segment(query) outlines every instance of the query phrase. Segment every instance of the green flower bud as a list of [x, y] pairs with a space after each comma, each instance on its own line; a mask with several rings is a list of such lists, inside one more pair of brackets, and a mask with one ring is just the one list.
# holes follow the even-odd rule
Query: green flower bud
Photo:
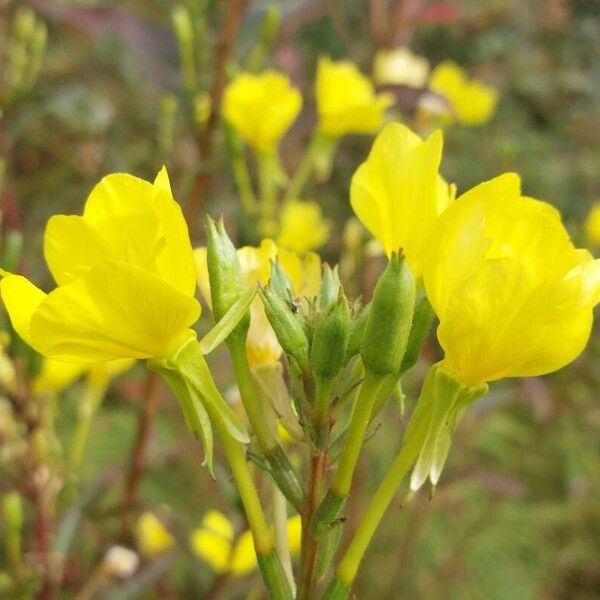
[[323, 312], [332, 305], [338, 298], [339, 292], [341, 285], [338, 272], [338, 266], [336, 265], [333, 269], [326, 263], [324, 262], [322, 279], [319, 294], [319, 307]]
[[[206, 229], [207, 233], [207, 261], [209, 276], [213, 314], [216, 322], [220, 321], [228, 311], [247, 291], [236, 249], [225, 231], [224, 224], [221, 218], [217, 225], [211, 218], [207, 217]], [[238, 333], [245, 338], [250, 322], [249, 314], [244, 317], [231, 335]]]
[[330, 378], [336, 376], [346, 364], [346, 355], [350, 333], [350, 323], [351, 323], [349, 306], [344, 294], [340, 291], [336, 302], [331, 306], [327, 312], [318, 319], [314, 327], [310, 358], [312, 370], [317, 377], [324, 378]]
[[295, 297], [295, 292], [293, 284], [286, 273], [281, 266], [278, 259], [274, 260], [276, 261], [270, 260], [271, 270], [269, 285], [273, 292], [285, 300], [292, 301]]
[[276, 294], [268, 287], [260, 287], [259, 293], [268, 319], [285, 353], [295, 359], [303, 372], [307, 372], [309, 368], [309, 342], [301, 322], [289, 303]]
[[364, 307], [354, 319], [352, 323], [349, 341], [347, 349], [346, 362], [359, 353], [364, 339], [371, 308], [371, 304], [369, 304]]
[[365, 368], [375, 374], [382, 375], [394, 373], [400, 369], [406, 348], [412, 322], [416, 294], [414, 278], [403, 256], [393, 253], [388, 265], [377, 282], [372, 299], [370, 312], [362, 345], [361, 354]]
[[423, 345], [430, 331], [435, 315], [427, 297], [423, 294], [416, 300], [411, 331], [409, 336], [406, 351], [402, 363], [400, 371], [403, 373], [413, 366], [417, 361]]

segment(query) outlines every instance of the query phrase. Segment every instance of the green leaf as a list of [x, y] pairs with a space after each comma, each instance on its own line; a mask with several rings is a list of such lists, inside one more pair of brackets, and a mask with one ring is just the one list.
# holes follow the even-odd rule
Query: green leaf
[[207, 355], [227, 339], [227, 338], [245, 316], [257, 292], [256, 288], [251, 288], [238, 299], [218, 322], [199, 342], [200, 349], [203, 355]]

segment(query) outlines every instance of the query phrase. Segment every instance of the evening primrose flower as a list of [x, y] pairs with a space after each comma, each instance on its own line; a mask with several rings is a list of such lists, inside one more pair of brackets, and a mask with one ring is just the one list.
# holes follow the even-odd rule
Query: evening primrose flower
[[413, 54], [407, 47], [399, 47], [391, 50], [379, 50], [374, 58], [373, 75], [374, 79], [377, 84], [405, 85], [412, 88], [421, 88], [425, 86], [429, 72], [430, 67], [426, 58]]
[[[251, 287], [259, 283], [264, 285], [268, 283], [271, 271], [271, 261], [279, 260], [281, 266], [290, 279], [298, 297], [311, 297], [316, 295], [320, 286], [321, 274], [321, 265], [319, 256], [312, 251], [301, 257], [295, 253], [279, 247], [271, 239], [264, 239], [259, 247], [245, 246], [237, 251], [246, 284]], [[249, 363], [253, 367], [264, 364], [276, 363], [280, 358], [282, 350], [264, 312], [262, 303], [258, 297], [253, 300], [250, 309], [251, 320], [246, 345]], [[204, 298], [209, 306], [211, 300], [206, 253], [206, 248], [199, 248], [194, 251], [196, 260], [198, 284]]]
[[376, 138], [368, 158], [357, 170], [352, 179], [350, 194], [351, 205], [358, 218], [378, 241], [382, 244], [388, 257], [395, 251], [402, 250], [416, 279], [421, 274], [424, 249], [434, 221], [453, 200], [453, 186], [448, 186], [439, 174], [443, 140], [441, 132], [436, 130], [424, 141], [407, 127], [398, 123], [391, 123], [386, 126]]
[[330, 229], [330, 223], [323, 216], [321, 207], [315, 202], [291, 200], [284, 205], [281, 214], [281, 224], [277, 244], [282, 247], [295, 252], [302, 253], [315, 249], [324, 244], [328, 237]]
[[175, 542], [173, 537], [157, 517], [151, 512], [145, 512], [138, 518], [135, 528], [135, 535], [137, 547], [141, 554], [148, 559], [153, 559], [168, 551], [173, 547]]
[[393, 97], [388, 94], [376, 95], [371, 81], [359, 71], [356, 65], [349, 61], [342, 61], [334, 62], [328, 57], [321, 57], [318, 63], [316, 81], [316, 98], [320, 130], [325, 134], [334, 138], [353, 133], [375, 133], [383, 123], [385, 111], [393, 102]]
[[561, 222], [559, 212], [547, 203], [521, 196], [519, 176], [508, 173], [477, 186], [459, 197], [438, 220], [431, 233], [424, 269], [424, 285], [431, 304], [439, 318], [438, 337], [446, 355], [442, 364], [464, 383], [470, 386], [507, 377], [522, 377], [542, 375], [556, 370], [571, 362], [581, 353], [590, 335], [593, 307], [600, 299], [600, 260], [596, 260], [585, 250], [575, 248]]
[[464, 70], [452, 61], [444, 61], [435, 67], [430, 76], [429, 85], [430, 89], [447, 98], [451, 106], [454, 118], [465, 125], [477, 126], [486, 123], [493, 116], [498, 99], [498, 94], [495, 89], [476, 80], [468, 78]]
[[600, 246], [600, 202], [596, 202], [592, 207], [585, 221], [585, 231], [588, 243], [594, 246]]
[[224, 117], [246, 143], [258, 152], [268, 154], [275, 151], [279, 142], [299, 114], [302, 106], [302, 97], [298, 89], [292, 86], [287, 76], [274, 70], [269, 70], [259, 74], [243, 72], [237, 75], [225, 90], [222, 109]]
[[93, 189], [87, 200], [83, 216], [53, 216], [48, 223], [45, 234], [45, 258], [58, 286], [47, 295], [22, 276], [7, 274], [0, 284], [0, 290], [14, 328], [25, 341], [45, 357], [68, 362], [95, 362], [129, 358], [167, 357], [189, 334], [189, 327], [199, 318], [200, 306], [194, 297], [195, 283], [194, 260], [186, 224], [179, 206], [173, 199], [167, 173], [163, 167], [153, 184], [124, 173], [108, 175]]

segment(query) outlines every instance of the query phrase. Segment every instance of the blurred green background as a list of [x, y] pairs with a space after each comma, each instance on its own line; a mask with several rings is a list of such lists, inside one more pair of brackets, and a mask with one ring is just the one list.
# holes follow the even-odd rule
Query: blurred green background
[[[458, 432], [447, 470], [431, 501], [424, 493], [403, 508], [399, 500], [389, 511], [371, 548], [355, 590], [356, 598], [499, 599], [600, 599], [600, 337], [596, 331], [584, 355], [563, 371], [550, 377], [501, 383], [471, 411]], [[283, 163], [296, 163], [311, 124], [313, 71], [319, 54], [351, 58], [368, 74], [377, 48], [404, 44], [434, 64], [449, 57], [500, 91], [496, 116], [483, 127], [448, 126], [442, 172], [462, 190], [502, 172], [514, 170], [522, 175], [524, 193], [556, 204], [578, 245], [585, 245], [582, 223], [593, 202], [600, 199], [600, 3], [594, 0], [363, 1], [324, 0], [281, 2], [282, 24], [265, 63], [286, 70], [305, 93], [307, 109], [283, 144]], [[43, 287], [50, 283], [42, 258], [42, 230], [50, 214], [80, 212], [89, 189], [107, 172], [126, 171], [149, 179], [166, 162], [178, 200], [188, 209], [198, 194], [198, 181], [208, 173], [211, 182], [190, 225], [197, 244], [202, 242], [201, 213], [226, 213], [235, 221], [238, 208], [221, 136], [215, 133], [209, 158], [201, 153], [193, 103], [182, 82], [176, 41], [169, 22], [174, 2], [154, 0], [112, 2], [40, 0], [4, 2], [0, 4], [0, 48], [4, 61], [15, 11], [27, 4], [48, 27], [48, 42], [37, 84], [5, 105], [0, 123], [0, 156], [6, 165], [2, 194], [4, 247], [11, 231], [22, 230], [24, 241], [20, 269]], [[71, 598], [120, 530], [115, 513], [135, 436], [142, 371], [114, 386], [97, 420], [86, 452], [84, 482], [100, 486], [73, 542], [76, 553], [65, 572], [64, 598]], [[175, 402], [161, 389], [138, 511], [166, 504], [183, 541], [208, 508], [217, 507], [232, 516], [231, 490], [218, 487], [200, 468], [201, 448], [187, 433]], [[107, 592], [106, 598], [200, 598], [212, 574], [181, 548], [167, 563], [144, 566], [149, 581]], [[330, 181], [309, 190], [335, 225], [322, 255], [333, 261], [339, 256], [342, 225], [350, 215], [348, 193], [350, 177], [369, 149], [370, 137], [344, 139]], [[358, 477], [360, 492], [350, 508], [356, 520], [398, 445], [400, 420], [396, 407], [389, 406], [361, 461]], [[230, 58], [241, 60], [251, 52], [267, 2], [247, 2]], [[223, 42], [219, 35], [229, 2], [206, 2], [205, 45], [213, 51]], [[59, 422], [61, 436], [69, 438], [80, 390], [75, 386], [60, 403]], [[414, 369], [406, 390], [410, 403], [428, 363], [438, 355], [432, 343], [423, 364]], [[228, 361], [223, 353], [210, 362], [223, 389], [231, 385]], [[222, 598], [248, 597], [252, 575], [222, 592]], [[372, 15], [379, 4], [394, 5], [395, 21], [380, 23]], [[210, 82], [213, 66], [208, 59], [198, 79]], [[203, 2], [182, 2], [194, 14]]]

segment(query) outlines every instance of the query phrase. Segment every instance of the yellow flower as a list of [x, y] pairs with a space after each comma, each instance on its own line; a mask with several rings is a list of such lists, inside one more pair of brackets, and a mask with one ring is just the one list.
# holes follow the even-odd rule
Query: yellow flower
[[0, 289], [14, 328], [25, 341], [46, 357], [69, 362], [93, 362], [127, 358], [165, 357], [176, 347], [200, 314], [200, 304], [194, 299], [195, 281], [194, 261], [186, 224], [179, 206], [173, 199], [167, 174], [163, 168], [153, 184], [126, 174], [113, 174], [106, 177], [93, 189], [87, 200], [83, 216], [55, 216], [50, 219], [45, 232], [45, 258], [58, 287], [47, 295], [22, 276], [8, 275], [1, 282]]
[[[294, 286], [296, 293], [299, 297], [312, 297], [318, 293], [321, 277], [321, 265], [319, 256], [311, 251], [302, 257], [291, 251], [278, 247], [271, 239], [264, 239], [259, 247], [246, 246], [238, 250], [238, 255], [246, 282], [250, 288], [258, 283], [267, 284], [270, 276], [270, 261], [277, 258]], [[283, 352], [264, 312], [262, 303], [257, 296], [252, 303], [250, 308], [251, 322], [246, 344], [250, 366], [255, 366], [277, 362]], [[206, 248], [197, 248], [195, 254], [199, 287], [206, 302], [210, 307], [210, 289], [206, 253]]]
[[414, 88], [421, 88], [425, 86], [429, 72], [429, 64], [426, 58], [413, 54], [407, 47], [399, 47], [392, 50], [379, 50], [375, 56], [373, 74], [376, 84], [405, 85]]
[[438, 173], [441, 157], [443, 141], [441, 131], [435, 131], [425, 142], [403, 124], [392, 123], [387, 125], [377, 137], [368, 158], [358, 169], [352, 179], [350, 194], [352, 207], [357, 216], [371, 233], [383, 246], [388, 257], [394, 251], [402, 249], [416, 279], [421, 274], [423, 251], [433, 223], [452, 200], [453, 192]]
[[600, 202], [596, 202], [592, 207], [585, 221], [585, 231], [588, 243], [594, 246], [600, 246]]
[[[234, 533], [232, 524], [226, 516], [215, 510], [210, 510], [206, 514], [200, 527], [193, 531], [190, 537], [190, 545], [193, 552], [204, 561], [217, 573], [224, 573], [229, 572], [234, 576], [243, 576], [255, 569], [258, 565], [251, 530], [244, 530], [234, 542]], [[292, 555], [296, 555], [300, 551], [301, 533], [301, 521], [299, 515], [295, 515], [287, 520], [287, 528], [288, 546]]]
[[492, 87], [468, 78], [463, 69], [451, 61], [444, 61], [435, 67], [430, 77], [429, 86], [432, 90], [447, 98], [450, 104], [455, 118], [462, 123], [475, 126], [484, 124], [493, 116], [498, 99], [497, 91]]
[[339, 137], [346, 134], [359, 133], [375, 133], [383, 123], [385, 111], [393, 102], [393, 97], [388, 94], [376, 95], [371, 81], [359, 71], [356, 65], [348, 61], [333, 62], [329, 57], [321, 57], [318, 63], [316, 81], [316, 97], [320, 131], [332, 137]]
[[547, 203], [521, 196], [519, 176], [509, 173], [475, 187], [458, 198], [437, 221], [432, 232], [424, 270], [424, 284], [429, 299], [440, 320], [438, 337], [445, 352], [444, 366], [455, 372], [467, 386], [504, 378], [542, 375], [558, 369], [575, 359], [583, 349], [590, 334], [593, 307], [600, 299], [600, 260], [594, 260], [587, 251], [575, 249], [561, 222], [559, 212]]
[[315, 202], [304, 202], [293, 200], [284, 205], [281, 215], [281, 224], [277, 244], [281, 247], [300, 253], [304, 253], [319, 247], [326, 241], [330, 230], [330, 223], [323, 217], [321, 207]]
[[225, 90], [223, 100], [223, 116], [245, 142], [258, 152], [269, 153], [275, 151], [279, 142], [299, 114], [302, 106], [302, 97], [298, 89], [292, 86], [287, 76], [276, 71], [269, 70], [259, 74], [241, 73], [235, 77]]
[[135, 361], [131, 359], [125, 359], [88, 364], [84, 363], [63, 362], [50, 359], [44, 359], [40, 370], [33, 382], [32, 386], [34, 394], [55, 393], [64, 390], [83, 374], [87, 374], [90, 381], [96, 385], [105, 385], [113, 378], [123, 373], [131, 368]]
[[151, 512], [145, 512], [138, 518], [135, 528], [135, 535], [137, 547], [140, 552], [145, 558], [152, 559], [162, 554], [171, 549], [174, 545], [174, 541], [173, 537], [156, 516]]
[[223, 573], [228, 571], [230, 562], [231, 552], [233, 537], [233, 526], [225, 515], [216, 510], [210, 510], [204, 516], [201, 526], [192, 532], [190, 539], [190, 545], [194, 553], [203, 560], [217, 573]]

